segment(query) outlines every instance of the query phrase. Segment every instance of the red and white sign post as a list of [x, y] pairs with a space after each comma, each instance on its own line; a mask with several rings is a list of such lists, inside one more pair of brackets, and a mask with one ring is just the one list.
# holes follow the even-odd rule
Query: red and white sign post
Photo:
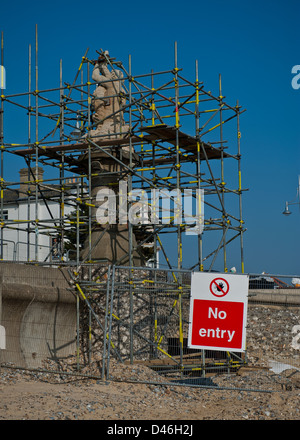
[[190, 311], [188, 343], [188, 348], [231, 351], [240, 352], [245, 351], [248, 293], [249, 279], [248, 275], [222, 274], [197, 272], [192, 274]]

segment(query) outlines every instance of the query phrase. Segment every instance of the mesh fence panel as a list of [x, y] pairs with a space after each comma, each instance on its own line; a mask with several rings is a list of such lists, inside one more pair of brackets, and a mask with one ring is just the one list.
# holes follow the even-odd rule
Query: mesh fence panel
[[247, 354], [249, 363], [255, 365], [259, 365], [269, 369], [275, 373], [279, 374], [289, 370], [300, 370], [300, 285], [297, 284], [297, 279], [288, 276], [264, 275], [259, 276], [250, 274], [249, 281], [249, 299], [247, 333]]
[[289, 387], [300, 376], [300, 288], [292, 277], [249, 274], [249, 286], [247, 328], [247, 348], [245, 353], [187, 348], [192, 271], [158, 270], [147, 268], [113, 267], [92, 265], [75, 270], [23, 265], [16, 274], [8, 264], [2, 266], [2, 316], [1, 325], [6, 329], [6, 350], [0, 350], [1, 366], [45, 371], [50, 374], [55, 373], [94, 377], [100, 379], [191, 386], [197, 386], [271, 391]]
[[[107, 377], [127, 380], [127, 374], [114, 376], [115, 363], [110, 367], [111, 359], [119, 358], [122, 363], [128, 366], [146, 367], [157, 373], [155, 380], [176, 384], [211, 386], [273, 390], [288, 387], [294, 377], [298, 377], [300, 340], [300, 289], [292, 283], [291, 277], [277, 277], [249, 275], [249, 287], [247, 333], [247, 349], [245, 353], [223, 351], [191, 349], [187, 347], [191, 277], [191, 272], [166, 270], [115, 268], [113, 273], [110, 300], [110, 321], [109, 332], [110, 338], [107, 353]], [[139, 381], [138, 375], [133, 379]]]

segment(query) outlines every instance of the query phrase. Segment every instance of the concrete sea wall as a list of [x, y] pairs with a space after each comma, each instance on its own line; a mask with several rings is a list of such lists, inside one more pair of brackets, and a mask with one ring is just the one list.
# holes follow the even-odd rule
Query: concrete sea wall
[[18, 366], [30, 368], [40, 367], [43, 359], [48, 358], [60, 360], [75, 352], [76, 348], [76, 298], [69, 289], [67, 274], [59, 268], [36, 266], [17, 263], [0, 263], [0, 324], [5, 328], [6, 338], [6, 350], [0, 350], [0, 362], [9, 362]]

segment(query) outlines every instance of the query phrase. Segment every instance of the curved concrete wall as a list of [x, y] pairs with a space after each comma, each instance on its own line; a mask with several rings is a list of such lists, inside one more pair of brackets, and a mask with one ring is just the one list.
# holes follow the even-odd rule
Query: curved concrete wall
[[254, 289], [249, 290], [249, 302], [258, 303], [282, 304], [287, 306], [290, 305], [300, 305], [300, 289], [290, 288], [292, 289]]
[[0, 362], [10, 362], [17, 366], [33, 368], [42, 366], [42, 361], [48, 358], [58, 360], [75, 353], [76, 349], [76, 299], [69, 289], [67, 273], [57, 268], [33, 266], [17, 263], [0, 263], [0, 270], [2, 309], [2, 316], [0, 320], [1, 325], [5, 327], [6, 335], [6, 350], [0, 350]]

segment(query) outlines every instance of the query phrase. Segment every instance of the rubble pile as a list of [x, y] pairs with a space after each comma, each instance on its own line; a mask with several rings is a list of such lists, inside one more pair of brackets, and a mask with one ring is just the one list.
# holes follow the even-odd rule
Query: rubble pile
[[247, 354], [248, 363], [235, 372], [209, 375], [210, 385], [193, 387], [167, 383], [166, 378], [142, 363], [133, 364], [121, 363], [112, 357], [110, 361], [109, 380], [101, 379], [102, 367], [101, 352], [94, 354], [89, 363], [81, 357], [71, 356], [58, 363], [54, 360], [45, 360], [41, 370], [18, 369], [13, 365], [1, 365], [0, 370], [0, 419], [92, 420], [256, 420], [300, 420], [300, 351], [295, 341], [297, 335], [293, 329], [299, 325], [300, 308], [271, 306], [251, 304], [248, 311]]
[[300, 346], [296, 342], [297, 335], [300, 331], [296, 331], [297, 327], [300, 323], [300, 308], [296, 307], [287, 307], [254, 305], [249, 307], [248, 311], [247, 328], [247, 356], [250, 364], [259, 365], [269, 367], [271, 361], [280, 362], [290, 364], [296, 368], [300, 368]]

